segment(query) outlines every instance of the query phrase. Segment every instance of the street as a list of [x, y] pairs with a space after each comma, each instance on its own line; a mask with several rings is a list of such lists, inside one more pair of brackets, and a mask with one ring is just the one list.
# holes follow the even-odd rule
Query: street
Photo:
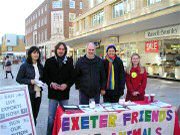
[[[155, 93], [156, 94], [155, 99], [157, 99], [171, 104], [177, 108], [179, 107], [180, 99], [180, 84], [179, 82], [171, 81], [156, 79], [148, 79], [147, 87], [146, 89], [146, 93], [151, 94], [151, 93]], [[43, 95], [42, 100], [40, 111], [38, 117], [38, 119], [36, 128], [37, 132], [37, 135], [44, 135], [46, 134], [46, 130], [48, 113], [48, 104], [47, 91], [43, 91]], [[11, 78], [9, 74], [8, 79], [4, 79], [5, 77], [5, 73], [2, 67], [2, 65], [0, 65], [0, 87], [8, 86], [12, 85], [20, 85], [15, 81], [16, 75], [17, 73], [20, 66], [21, 65], [13, 65], [12, 68], [13, 76], [14, 74], [14, 79]], [[74, 84], [71, 90], [69, 104], [78, 105], [79, 99], [78, 92], [79, 91], [75, 90]], [[101, 103], [102, 101], [102, 96], [101, 98]]]

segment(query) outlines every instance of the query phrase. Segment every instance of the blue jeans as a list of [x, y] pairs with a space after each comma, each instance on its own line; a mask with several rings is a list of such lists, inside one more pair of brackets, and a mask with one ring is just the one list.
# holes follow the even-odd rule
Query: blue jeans
[[53, 128], [55, 115], [57, 108], [58, 105], [68, 105], [68, 100], [63, 100], [59, 101], [51, 99], [49, 99], [49, 103], [48, 116], [48, 120], [47, 131], [47, 135], [52, 135]]
[[[87, 97], [83, 92], [79, 91], [79, 104], [82, 105], [89, 105], [89, 100], [92, 98]], [[96, 104], [99, 104], [100, 100], [100, 93], [99, 93], [97, 94], [93, 97], [93, 98]]]

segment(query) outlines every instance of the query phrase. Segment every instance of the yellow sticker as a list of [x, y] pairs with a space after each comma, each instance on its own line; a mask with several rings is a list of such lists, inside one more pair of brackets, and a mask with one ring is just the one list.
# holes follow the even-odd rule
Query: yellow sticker
[[131, 74], [132, 78], [136, 78], [137, 77], [137, 73], [136, 72], [132, 72]]

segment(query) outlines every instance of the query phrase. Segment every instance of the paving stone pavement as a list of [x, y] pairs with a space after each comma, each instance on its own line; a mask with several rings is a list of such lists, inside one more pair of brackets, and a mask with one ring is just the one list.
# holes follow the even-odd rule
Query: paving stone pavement
[[[179, 82], [163, 80], [159, 79], [148, 79], [146, 91], [146, 93], [155, 93], [156, 95], [156, 97], [155, 98], [160, 100], [171, 104], [177, 108], [180, 106], [180, 84]], [[37, 135], [46, 135], [47, 120], [48, 114], [48, 104], [47, 91], [43, 91], [41, 107], [40, 106], [40, 111], [38, 116], [36, 129], [37, 133]], [[4, 79], [5, 75], [5, 74], [1, 64], [0, 67], [0, 87], [14, 85], [20, 85], [16, 83], [15, 79], [11, 79], [10, 74], [8, 79]], [[74, 84], [70, 92], [70, 97], [69, 104], [78, 105], [79, 99], [78, 92], [79, 91], [75, 90]], [[16, 75], [20, 66], [20, 64], [18, 65], [13, 65], [12, 68], [13, 73], [16, 79]], [[101, 98], [101, 103], [102, 101], [102, 96]], [[125, 92], [126, 94], [126, 89]]]

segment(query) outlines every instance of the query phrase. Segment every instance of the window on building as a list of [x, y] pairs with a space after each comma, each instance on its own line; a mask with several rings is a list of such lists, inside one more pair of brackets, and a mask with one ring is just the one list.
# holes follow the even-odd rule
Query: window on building
[[43, 18], [41, 21], [41, 26], [45, 25], [44, 24]]
[[41, 27], [41, 22], [42, 21], [38, 20], [38, 27]]
[[74, 8], [75, 10], [75, 0], [69, 0], [69, 6], [70, 8]]
[[69, 27], [69, 37], [72, 37], [73, 36], [74, 28], [73, 27]]
[[42, 30], [41, 35], [41, 41], [44, 41], [44, 32]]
[[71, 22], [76, 18], [76, 14], [74, 13], [69, 13], [69, 22]]
[[37, 22], [34, 26], [34, 30], [38, 29], [37, 28]]
[[45, 42], [47, 39], [47, 29], [45, 29], [44, 33], [45, 37]]
[[41, 14], [43, 14], [43, 10], [44, 11], [42, 6], [41, 10]]
[[58, 8], [62, 8], [62, 0], [57, 0], [59, 1], [53, 1], [52, 4], [52, 8], [54, 9]]
[[155, 4], [162, 1], [163, 0], [147, 0], [148, 7], [150, 5], [151, 5]]
[[47, 11], [47, 4], [45, 4], [45, 11]]
[[40, 8], [38, 11], [38, 16], [40, 16]]
[[125, 11], [123, 12], [128, 13], [134, 10], [135, 8], [135, 0], [124, 0], [124, 9]]
[[102, 11], [95, 13], [92, 17], [92, 26], [95, 26], [103, 23], [104, 19], [104, 12], [102, 9]]
[[38, 43], [42, 42], [41, 41], [41, 35], [42, 34], [38, 33]]
[[80, 9], [83, 9], [83, 2], [80, 2]]
[[44, 24], [47, 24], [47, 14], [44, 19]]
[[35, 19], [37, 19], [37, 12], [35, 12]]
[[123, 2], [120, 2], [114, 5], [113, 6], [113, 18], [119, 17], [124, 15], [124, 6]]

